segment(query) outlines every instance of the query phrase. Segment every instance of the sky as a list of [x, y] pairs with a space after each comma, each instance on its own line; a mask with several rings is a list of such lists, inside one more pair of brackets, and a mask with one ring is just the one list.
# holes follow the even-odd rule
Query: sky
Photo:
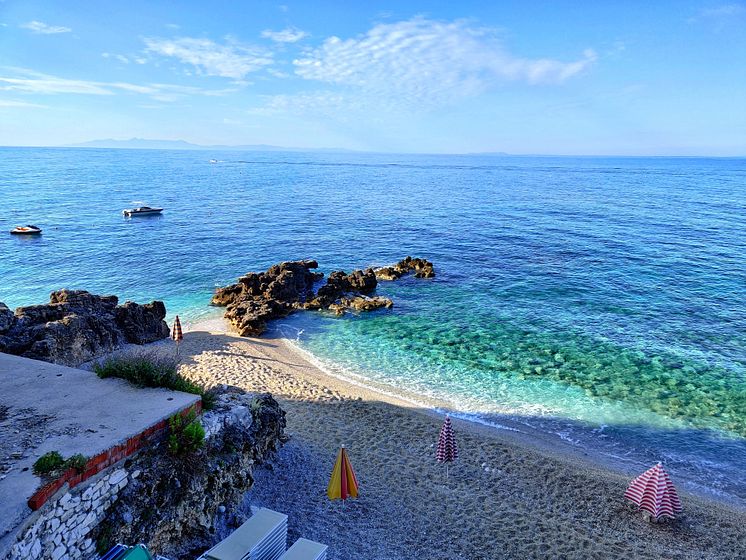
[[105, 138], [177, 139], [200, 144], [264, 144], [308, 148], [340, 148], [370, 151], [444, 153], [499, 152], [521, 154], [746, 156], [746, 2], [709, 0], [643, 1], [395, 1], [209, 2], [0, 0], [0, 145], [63, 145]]

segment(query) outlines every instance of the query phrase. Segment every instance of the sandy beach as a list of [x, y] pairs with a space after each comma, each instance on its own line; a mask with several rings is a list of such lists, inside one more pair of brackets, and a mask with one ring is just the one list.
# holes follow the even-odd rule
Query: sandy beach
[[[287, 412], [287, 431], [290, 438], [271, 465], [259, 470], [254, 488], [248, 498], [252, 505], [268, 507], [289, 514], [290, 542], [301, 536], [330, 545], [329, 559], [417, 558], [438, 560], [520, 558], [636, 558], [667, 559], [738, 558], [746, 555], [746, 512], [732, 506], [682, 492], [685, 515], [674, 523], [650, 524], [621, 500], [630, 475], [589, 463], [585, 458], [532, 444], [505, 432], [458, 420], [453, 422], [461, 452], [447, 479], [444, 467], [434, 461], [434, 447], [443, 418], [433, 412], [324, 374], [285, 339], [246, 339], [222, 332], [222, 321], [200, 324], [186, 334], [181, 350], [183, 375], [206, 385], [230, 384], [252, 392], [272, 392]], [[345, 504], [329, 502], [324, 492], [339, 445], [346, 444], [360, 483], [361, 497]]]

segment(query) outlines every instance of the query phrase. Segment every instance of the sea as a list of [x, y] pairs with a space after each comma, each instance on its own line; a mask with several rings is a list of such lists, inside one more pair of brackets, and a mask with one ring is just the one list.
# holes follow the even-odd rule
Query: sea
[[[395, 300], [394, 309], [339, 317], [317, 312], [300, 313], [271, 325], [329, 373], [503, 430], [540, 434], [580, 452], [641, 470], [660, 460], [686, 486], [746, 505], [746, 159], [721, 158], [544, 157], [277, 152], [238, 152], [49, 148], [0, 148], [0, 231], [31, 223], [44, 229], [40, 238], [0, 235], [0, 300], [11, 307], [47, 302], [51, 291], [65, 286], [142, 302], [160, 299], [188, 325], [220, 316], [221, 310], [208, 306], [213, 289], [283, 260], [316, 259], [324, 273], [393, 263], [410, 254], [434, 262], [437, 277], [380, 283], [377, 292]], [[144, 204], [166, 208], [160, 217], [125, 218], [121, 209]]]

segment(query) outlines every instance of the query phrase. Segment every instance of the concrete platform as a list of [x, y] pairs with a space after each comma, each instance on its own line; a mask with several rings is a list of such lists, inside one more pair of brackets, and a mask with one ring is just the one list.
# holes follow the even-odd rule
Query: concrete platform
[[199, 401], [199, 396], [162, 389], [139, 389], [120, 379], [98, 379], [95, 373], [0, 353], [0, 542], [32, 512], [26, 503], [42, 483], [32, 472], [32, 466], [38, 457], [49, 451], [58, 450], [65, 458], [78, 453], [91, 457], [119, 445], [169, 417]]

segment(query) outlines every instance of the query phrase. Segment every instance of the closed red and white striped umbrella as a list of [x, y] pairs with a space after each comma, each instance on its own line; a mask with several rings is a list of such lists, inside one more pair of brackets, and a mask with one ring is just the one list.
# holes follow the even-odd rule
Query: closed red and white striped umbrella
[[639, 510], [647, 511], [656, 521], [662, 517], [675, 518], [675, 514], [682, 512], [682, 506], [676, 490], [668, 474], [660, 462], [633, 480], [623, 496], [637, 505]]
[[450, 419], [447, 415], [441, 429], [437, 446], [436, 455], [437, 462], [446, 463], [447, 474], [448, 476], [448, 463], [455, 461], [458, 457], [458, 450]]
[[172, 337], [174, 341], [178, 344], [183, 340], [183, 334], [181, 324], [178, 315], [175, 318], [172, 331]]

